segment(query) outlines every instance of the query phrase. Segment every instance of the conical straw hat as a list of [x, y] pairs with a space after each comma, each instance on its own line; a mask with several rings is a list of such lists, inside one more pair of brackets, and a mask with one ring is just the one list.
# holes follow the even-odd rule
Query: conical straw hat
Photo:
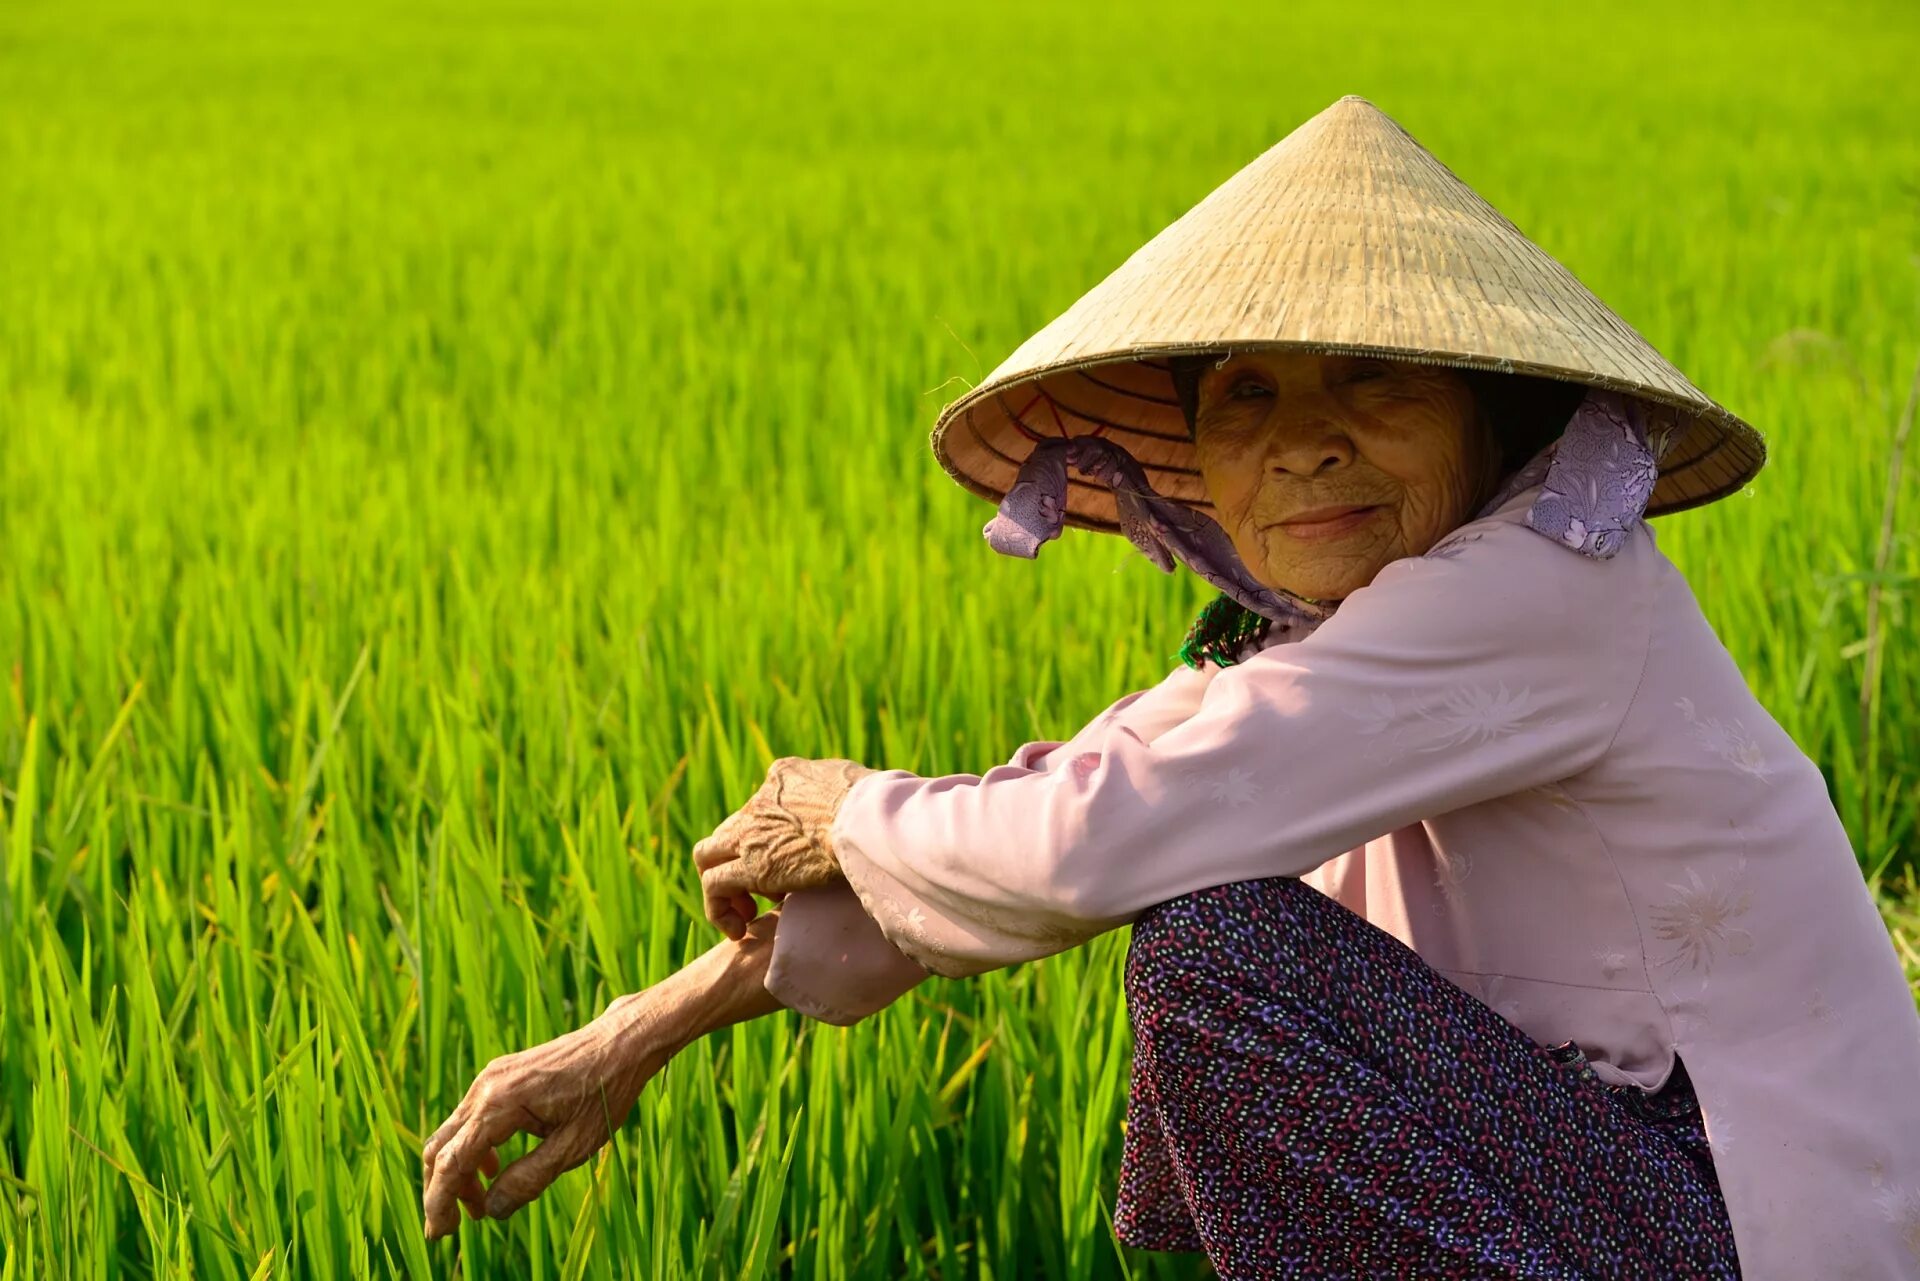
[[[1156, 492], [1212, 515], [1165, 358], [1179, 352], [1259, 348], [1359, 354], [1550, 377], [1614, 390], [1641, 399], [1661, 469], [1649, 516], [1695, 507], [1736, 491], [1764, 465], [1766, 447], [1758, 432], [1701, 392], [1633, 329], [1386, 115], [1361, 96], [1348, 95], [1305, 122], [1168, 226], [1056, 319], [1027, 340], [974, 389], [945, 407], [930, 437], [941, 466], [968, 490], [996, 502], [1005, 495], [1035, 439], [1100, 433], [1135, 455]], [[1066, 523], [1109, 531], [1118, 529], [1113, 494], [1104, 484], [1070, 476]]]

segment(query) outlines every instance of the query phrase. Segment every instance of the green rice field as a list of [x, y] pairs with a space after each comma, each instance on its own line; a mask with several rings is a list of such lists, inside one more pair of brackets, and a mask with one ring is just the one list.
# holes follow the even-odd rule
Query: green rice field
[[991, 509], [943, 476], [926, 444], [937, 411], [1154, 233], [1288, 130], [1347, 92], [1372, 98], [1771, 443], [1770, 465], [1741, 495], [1654, 525], [1760, 699], [1820, 765], [1916, 982], [1920, 977], [1920, 439], [1893, 465], [1920, 353], [1920, 20], [1907, 0], [1819, 9], [1738, 5], [1079, 5], [418, 3], [306, 5], [7, 0], [0, 13], [0, 1277], [997, 1278], [1204, 1277], [1203, 1259], [1118, 1248], [1109, 1230], [1130, 1040], [1118, 979], [1127, 936], [968, 982], [937, 980], [850, 1030], [782, 1014], [706, 1037], [651, 1084], [617, 1141], [514, 1218], [423, 1240], [419, 1148], [488, 1059], [565, 1032], [712, 946], [688, 850], [751, 792], [775, 755], [838, 756], [930, 774], [984, 770], [1027, 739], [1064, 737], [1119, 695], [1160, 679], [1209, 589], [1189, 574], [1162, 576], [1123, 539], [1073, 530], [1033, 563], [994, 556], [979, 534]]

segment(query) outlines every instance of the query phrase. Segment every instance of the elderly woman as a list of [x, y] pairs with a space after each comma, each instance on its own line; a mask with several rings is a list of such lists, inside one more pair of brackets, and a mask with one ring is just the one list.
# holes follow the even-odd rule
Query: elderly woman
[[[507, 1215], [597, 1148], [672, 1052], [706, 1031], [783, 1007], [845, 1025], [881, 1008], [930, 974], [964, 977], [1057, 952], [1131, 923], [1124, 984], [1136, 1045], [1115, 1224], [1123, 1242], [1206, 1253], [1222, 1277], [1920, 1277], [1920, 1018], [1818, 770], [1756, 701], [1644, 519], [1733, 493], [1765, 460], [1759, 436], [1704, 394], [1375, 107], [1349, 96], [1307, 122], [1177, 221], [941, 416], [934, 449], [955, 479], [1001, 505], [985, 532], [997, 550], [1030, 557], [1067, 522], [1124, 533], [1166, 570], [1178, 559], [1219, 589], [1164, 681], [1125, 695], [1066, 742], [1031, 742], [985, 774], [928, 778], [836, 760], [778, 759], [759, 793], [694, 849], [710, 915], [729, 940], [579, 1031], [491, 1064], [425, 1148], [427, 1231], [450, 1232], [459, 1211]], [[545, 1141], [496, 1177], [495, 1145], [522, 1129]]]

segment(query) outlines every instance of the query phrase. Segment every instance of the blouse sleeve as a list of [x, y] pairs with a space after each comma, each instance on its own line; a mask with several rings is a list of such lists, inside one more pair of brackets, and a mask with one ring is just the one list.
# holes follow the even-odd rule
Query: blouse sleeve
[[[851, 1025], [895, 1001], [927, 977], [930, 970], [895, 947], [877, 925], [849, 885], [843, 882], [789, 894], [782, 900], [772, 956], [762, 985], [784, 1006], [833, 1025]], [[1193, 711], [1206, 678], [1184, 666], [1156, 686], [1122, 696], [1068, 741], [1037, 740], [1024, 743], [1013, 753], [1007, 767], [1026, 773], [1044, 773], [1056, 761], [1069, 758], [1059, 749], [1077, 745], [1124, 721], [1135, 733], [1150, 739]]]
[[836, 815], [832, 838], [847, 880], [890, 943], [933, 973], [960, 977], [1051, 954], [1130, 921], [1148, 906], [1194, 890], [1243, 879], [1302, 875], [1346, 850], [1423, 819], [1569, 777], [1600, 760], [1624, 719], [1649, 653], [1651, 593], [1646, 545], [1605, 561], [1576, 555], [1518, 524], [1489, 519], [1448, 556], [1395, 560], [1307, 638], [1267, 648], [1207, 680], [1193, 714], [1150, 739], [1117, 717], [1051, 754], [1060, 763], [1042, 771], [1012, 763], [974, 774], [924, 778], [896, 769], [861, 777]]

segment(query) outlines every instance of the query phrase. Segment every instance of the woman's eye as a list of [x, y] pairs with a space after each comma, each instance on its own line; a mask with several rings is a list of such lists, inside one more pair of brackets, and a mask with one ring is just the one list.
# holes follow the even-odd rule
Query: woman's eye
[[1243, 378], [1232, 385], [1229, 390], [1229, 397], [1233, 399], [1247, 399], [1264, 397], [1271, 394], [1271, 389], [1263, 382], [1254, 378]]

